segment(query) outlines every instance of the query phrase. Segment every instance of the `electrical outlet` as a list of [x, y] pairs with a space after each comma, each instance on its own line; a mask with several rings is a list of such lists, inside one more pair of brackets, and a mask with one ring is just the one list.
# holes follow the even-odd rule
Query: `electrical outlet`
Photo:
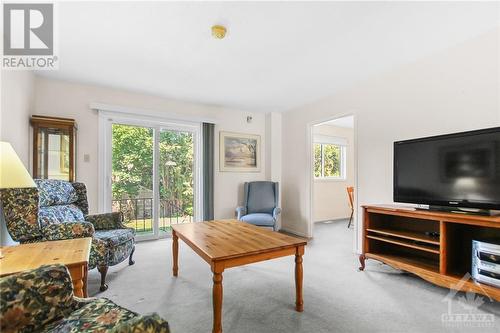
[[83, 158], [84, 162], [90, 162], [90, 154], [84, 154]]

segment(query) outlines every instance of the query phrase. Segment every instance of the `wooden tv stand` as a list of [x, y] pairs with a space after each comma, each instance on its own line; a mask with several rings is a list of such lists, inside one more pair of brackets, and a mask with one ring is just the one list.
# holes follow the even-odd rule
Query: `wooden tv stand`
[[500, 302], [500, 288], [495, 287], [475, 282], [471, 279], [461, 282], [462, 278], [471, 271], [472, 249], [472, 240], [484, 238], [500, 238], [500, 217], [485, 216], [422, 210], [418, 210], [414, 208], [394, 205], [368, 205], [363, 207], [364, 211], [363, 238], [363, 252], [359, 258], [361, 265], [360, 270], [365, 270], [365, 259], [375, 259], [398, 269], [412, 273], [430, 282], [440, 286], [452, 289], [472, 292], [485, 295]]

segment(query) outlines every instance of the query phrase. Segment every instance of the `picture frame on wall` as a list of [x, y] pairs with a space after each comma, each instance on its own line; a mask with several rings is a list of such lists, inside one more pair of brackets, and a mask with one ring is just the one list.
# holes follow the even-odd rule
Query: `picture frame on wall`
[[247, 134], [241, 133], [236, 133], [221, 131], [219, 138], [219, 170], [225, 172], [260, 172], [261, 154], [260, 135]]

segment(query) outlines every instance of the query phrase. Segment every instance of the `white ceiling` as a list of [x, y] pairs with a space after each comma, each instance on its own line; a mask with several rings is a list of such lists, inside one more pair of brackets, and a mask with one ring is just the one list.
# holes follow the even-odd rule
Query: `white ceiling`
[[[500, 24], [499, 2], [480, 3], [450, 2], [308, 2], [184, 2], [180, 3], [152, 2], [70, 2], [58, 4], [60, 70], [37, 73], [43, 76], [120, 88], [177, 99], [231, 107], [252, 111], [284, 111], [332, 94], [359, 81], [451, 46], [487, 31]], [[216, 40], [211, 37], [210, 28], [214, 24], [225, 24], [229, 31], [225, 40]]]

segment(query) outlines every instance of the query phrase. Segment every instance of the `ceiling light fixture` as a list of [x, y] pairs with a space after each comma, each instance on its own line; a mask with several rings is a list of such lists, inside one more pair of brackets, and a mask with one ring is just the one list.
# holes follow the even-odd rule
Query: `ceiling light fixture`
[[212, 32], [212, 36], [217, 39], [223, 39], [225, 36], [227, 31], [225, 27], [220, 25], [215, 25], [211, 27]]

